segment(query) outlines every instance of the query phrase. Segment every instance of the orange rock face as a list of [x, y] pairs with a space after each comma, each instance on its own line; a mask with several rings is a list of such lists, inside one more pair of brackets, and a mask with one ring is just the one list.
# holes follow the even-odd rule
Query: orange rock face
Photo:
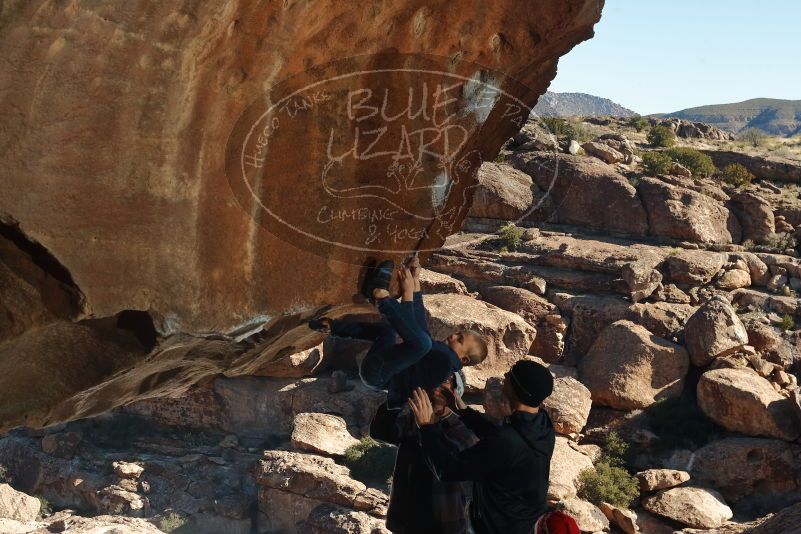
[[[592, 34], [604, 3], [597, 0], [548, 0], [523, 6], [510, 0], [372, 2], [354, 9], [336, 0], [198, 3], [189, 8], [168, 3], [7, 2], [0, 8], [0, 222], [48, 253], [44, 270], [55, 282], [38, 282], [14, 293], [5, 340], [56, 318], [110, 317], [124, 310], [149, 311], [159, 332], [232, 332], [243, 325], [332, 304], [350, 303], [357, 292], [357, 276], [366, 257], [401, 257], [412, 250], [432, 250], [457, 229], [469, 208], [481, 160], [493, 159], [555, 76], [558, 58]], [[116, 379], [120, 393], [95, 404], [82, 396], [47, 422], [92, 412], [153, 389], [160, 380]], [[83, 381], [65, 382], [64, 394], [87, 391]], [[25, 273], [9, 273], [9, 280], [27, 280]], [[59, 277], [45, 268], [59, 264]], [[14, 357], [0, 347], [0, 360]]]
[[[458, 8], [446, 1], [375, 3], [353, 10], [336, 1], [267, 3], [250, 0], [199, 4], [190, 12], [162, 3], [118, 5], [77, 2], [55, 4], [39, 0], [6, 4], [0, 14], [0, 46], [5, 65], [0, 77], [0, 144], [2, 151], [0, 213], [19, 222], [24, 233], [45, 246], [69, 271], [94, 314], [105, 317], [125, 309], [151, 310], [162, 316], [173, 331], [227, 330], [252, 318], [349, 300], [355, 289], [356, 266], [373, 251], [436, 247], [443, 240], [435, 227], [419, 242], [433, 218], [437, 163], [462, 164], [453, 174], [448, 200], [450, 231], [459, 227], [478, 156], [492, 158], [526, 111], [512, 105], [533, 105], [554, 76], [558, 58], [591, 34], [603, 3], [596, 0], [546, 1], [521, 7], [516, 1], [471, 2]], [[254, 184], [268, 189], [242, 195], [245, 181], [226, 172], [226, 150], [234, 158], [240, 118], [289, 97], [288, 89], [306, 88], [298, 101], [284, 100], [285, 108], [296, 110], [317, 93], [306, 86], [319, 82], [319, 94], [327, 91], [332, 100], [288, 126], [263, 155], [266, 162]], [[344, 158], [327, 177], [333, 192], [363, 186], [387, 186], [388, 167], [399, 160], [398, 176], [421, 186], [389, 199], [329, 198], [320, 182], [331, 132], [339, 155], [356, 139], [361, 158]], [[389, 120], [365, 117], [383, 102], [387, 88], [387, 115], [398, 114], [407, 104], [430, 113], [427, 119]], [[368, 158], [367, 154], [400, 150], [406, 134], [427, 127], [430, 137], [408, 141], [414, 159]], [[378, 223], [376, 243], [362, 244], [371, 232], [368, 217], [395, 210], [396, 242], [390, 243], [390, 224]], [[296, 227], [311, 234], [311, 238], [269, 219], [254, 199], [264, 198]], [[442, 121], [449, 121], [454, 138], [450, 150], [430, 140], [445, 133]], [[425, 143], [440, 161], [417, 161]], [[451, 88], [434, 107], [437, 84]], [[311, 223], [352, 214], [343, 224]], [[325, 244], [323, 239], [361, 248], [355, 251]], [[505, 94], [493, 101], [491, 88]], [[363, 133], [388, 128], [377, 143], [378, 133]], [[386, 74], [353, 74], [386, 69]], [[406, 224], [418, 217], [424, 224]]]

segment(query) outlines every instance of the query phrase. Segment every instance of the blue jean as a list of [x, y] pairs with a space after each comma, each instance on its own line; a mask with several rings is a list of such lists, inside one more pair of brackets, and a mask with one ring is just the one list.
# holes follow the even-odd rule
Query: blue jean
[[[384, 390], [394, 376], [418, 362], [432, 349], [432, 338], [414, 317], [414, 302], [399, 302], [391, 298], [386, 298], [379, 301], [378, 308], [387, 321], [378, 323], [343, 323], [336, 320], [332, 327], [332, 335], [369, 340], [372, 344], [360, 367], [360, 376], [365, 385], [374, 390]], [[402, 343], [396, 343], [398, 335], [402, 339]]]

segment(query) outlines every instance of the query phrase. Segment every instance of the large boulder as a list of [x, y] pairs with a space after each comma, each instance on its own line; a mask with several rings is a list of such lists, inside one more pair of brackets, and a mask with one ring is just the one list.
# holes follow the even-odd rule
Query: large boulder
[[571, 517], [575, 520], [577, 525], [582, 532], [595, 532], [604, 531], [609, 528], [609, 521], [599, 508], [589, 502], [576, 498], [569, 498], [558, 502], [555, 508]]
[[624, 320], [613, 323], [603, 331], [584, 358], [579, 363], [579, 377], [592, 393], [593, 401], [612, 408], [627, 410], [647, 407], [658, 400], [680, 395], [689, 366], [689, 358], [685, 349], [679, 345], [655, 336], [643, 327], [629, 321]]
[[710, 529], [720, 527], [733, 517], [733, 513], [719, 493], [713, 490], [691, 487], [680, 487], [662, 491], [643, 500], [643, 507], [648, 511], [692, 527], [702, 529]]
[[680, 250], [679, 252], [668, 257], [667, 264], [671, 280], [677, 284], [696, 285], [708, 284], [713, 278], [723, 267], [726, 261], [726, 255], [722, 253], [697, 250]]
[[325, 455], [340, 456], [345, 454], [346, 449], [360, 442], [348, 432], [346, 421], [340, 417], [328, 414], [314, 413], [300, 413], [295, 416], [291, 442], [293, 447], [300, 450]]
[[510, 166], [491, 162], [484, 162], [478, 171], [478, 186], [474, 189], [473, 201], [468, 217], [499, 219], [509, 221], [516, 221], [522, 218], [532, 207], [534, 203], [534, 185], [530, 176]]
[[39, 500], [24, 493], [17, 491], [7, 484], [0, 482], [0, 518], [4, 518], [23, 522], [32, 521], [38, 517], [41, 505]]
[[307, 519], [315, 508], [323, 504], [332, 504], [353, 510], [379, 515], [384, 514], [387, 503], [387, 497], [379, 491], [367, 488], [364, 484], [351, 478], [348, 469], [335, 463], [332, 459], [314, 455], [285, 451], [266, 451], [254, 470], [255, 480], [259, 487], [259, 508], [271, 519], [273, 530], [288, 529], [293, 531], [296, 524]]
[[540, 213], [549, 209], [546, 205], [533, 212], [532, 216], [538, 215], [543, 220], [587, 227], [633, 235], [646, 235], [648, 231], [648, 218], [633, 186], [611, 166], [597, 159], [563, 154], [552, 154], [540, 152], [516, 153], [509, 159], [512, 165], [530, 175], [536, 185], [553, 199], [553, 208], [548, 213]]
[[547, 316], [557, 311], [557, 307], [544, 298], [526, 289], [512, 286], [493, 285], [481, 287], [479, 291], [483, 300], [503, 309], [517, 314], [534, 326], [538, 324]]
[[728, 301], [722, 297], [716, 296], [704, 303], [688, 320], [685, 329], [685, 343], [694, 365], [705, 367], [717, 357], [724, 356], [740, 349], [748, 343], [748, 334], [743, 324]]
[[518, 315], [477, 299], [461, 295], [426, 295], [425, 301], [430, 331], [434, 339], [443, 339], [460, 330], [471, 329], [483, 335], [488, 345], [489, 352], [486, 360], [477, 366], [464, 368], [469, 385], [481, 389], [489, 376], [502, 376], [516, 361], [527, 355], [536, 335], [536, 329]]
[[364, 513], [329, 504], [324, 504], [313, 509], [306, 519], [297, 526], [297, 534], [389, 534], [390, 531], [385, 528], [384, 521]]
[[590, 391], [579, 381], [570, 377], [557, 377], [554, 381], [554, 388], [552, 394], [542, 402], [542, 406], [548, 413], [554, 425], [556, 432], [562, 434], [577, 434], [583, 429], [587, 422], [592, 404]]
[[597, 142], [587, 142], [580, 146], [582, 147], [586, 153], [603, 161], [608, 164], [620, 163], [625, 160], [625, 156], [619, 151], [606, 144]]
[[446, 274], [436, 272], [428, 269], [422, 268], [420, 274], [420, 281], [423, 292], [427, 294], [436, 293], [448, 293], [467, 294], [468, 292], [463, 282]]
[[642, 492], [650, 492], [663, 489], [667, 489], [678, 486], [686, 482], [690, 479], [690, 474], [684, 471], [669, 469], [649, 469], [636, 474]]
[[[468, 212], [482, 156], [491, 158], [523, 124], [555, 73], [556, 60], [592, 34], [603, 5], [591, 0], [542, 1], [523, 10], [512, 0], [487, 3], [473, 0], [454, 11], [452, 2], [382, 3], [365, 13], [338, 2], [161, 3], [94, 4], [86, 11], [72, 4], [33, 0], [2, 8], [0, 50], [5, 66], [0, 72], [3, 161], [2, 229], [15, 228], [40, 246], [35, 260], [74, 285], [85, 298], [84, 310], [96, 318], [111, 317], [121, 310], [148, 310], [161, 333], [242, 334], [273, 317], [283, 322], [300, 313], [350, 303], [364, 260], [379, 253], [399, 259], [413, 249], [436, 250], [457, 229]], [[32, 391], [47, 391], [54, 401], [69, 399], [60, 386], [80, 375], [86, 395], [103, 382], [111, 358], [86, 364], [75, 358], [50, 365], [51, 351], [32, 352], [31, 367], [48, 370], [32, 382], [14, 374], [10, 379], [29, 387], [25, 396], [0, 385], [0, 406], [24, 413], [33, 404]], [[179, 393], [208, 377], [204, 363], [186, 359], [146, 380], [117, 381], [117, 397], [126, 401]], [[68, 403], [59, 420], [86, 415], [81, 402]], [[233, 360], [218, 360], [214, 374], [226, 373]], [[135, 368], [151, 364], [142, 354]], [[40, 315], [26, 324], [41, 326]], [[36, 306], [13, 309], [36, 313]], [[50, 315], [72, 320], [72, 313]]]
[[657, 179], [642, 178], [637, 189], [648, 214], [649, 228], [649, 235], [706, 243], [728, 243], [739, 242], [741, 235], [739, 224], [733, 214], [719, 201], [693, 190], [669, 184]]
[[790, 400], [776, 391], [770, 382], [749, 368], [734, 368], [732, 369], [718, 369], [707, 371], [702, 375], [697, 387], [698, 405], [705, 414], [718, 424], [727, 429], [753, 436], [773, 437], [790, 441], [797, 439], [801, 433], [801, 425]]
[[578, 450], [576, 445], [566, 438], [561, 436], [556, 436], [554, 451], [551, 460], [549, 475], [548, 500], [561, 500], [576, 497], [581, 472], [588, 469], [594, 469], [592, 460], [586, 455]]
[[752, 191], [742, 191], [734, 194], [731, 198], [733, 206], [741, 224], [744, 240], [750, 240], [756, 243], [760, 243], [775, 232], [775, 222], [773, 209], [770, 203], [761, 196]]
[[734, 504], [743, 501], [760, 514], [775, 511], [784, 506], [801, 499], [801, 480], [798, 476], [801, 471], [801, 446], [774, 439], [750, 438], [739, 438], [735, 437], [713, 441], [696, 451], [692, 469], [692, 477], [700, 484], [716, 488], [728, 501]]

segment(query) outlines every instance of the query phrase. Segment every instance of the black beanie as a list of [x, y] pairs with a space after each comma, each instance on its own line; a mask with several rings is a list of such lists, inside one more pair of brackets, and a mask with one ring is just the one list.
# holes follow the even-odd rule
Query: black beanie
[[538, 406], [553, 392], [553, 378], [550, 372], [547, 368], [540, 364], [530, 360], [521, 360], [514, 364], [509, 373], [509, 379], [518, 398], [523, 404], [534, 407]]

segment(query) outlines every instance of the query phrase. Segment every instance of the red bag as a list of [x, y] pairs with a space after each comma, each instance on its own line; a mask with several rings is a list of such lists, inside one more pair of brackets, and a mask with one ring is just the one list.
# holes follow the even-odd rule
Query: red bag
[[580, 534], [580, 531], [574, 519], [571, 517], [559, 511], [547, 512], [538, 519], [532, 534]]

